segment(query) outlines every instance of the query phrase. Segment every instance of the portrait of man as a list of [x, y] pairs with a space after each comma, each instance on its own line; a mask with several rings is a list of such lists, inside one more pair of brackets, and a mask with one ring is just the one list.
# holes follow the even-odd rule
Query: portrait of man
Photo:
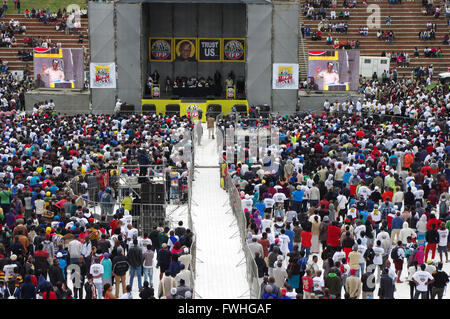
[[195, 53], [196, 49], [195, 46], [195, 42], [190, 40], [182, 40], [177, 43], [176, 48], [176, 60], [179, 61], [196, 61]]
[[64, 71], [59, 66], [60, 62], [56, 59], [52, 61], [52, 67], [48, 68], [46, 64], [43, 64], [42, 67], [41, 74], [40, 72], [41, 77], [48, 77], [49, 81], [49, 83], [53, 83], [59, 81], [64, 81], [65, 77]]
[[323, 79], [323, 87], [329, 86], [331, 84], [338, 84], [339, 82], [339, 74], [334, 70], [333, 69], [334, 65], [332, 62], [328, 62], [327, 65], [327, 70], [320, 71], [322, 70], [319, 66], [316, 70], [315, 76], [314, 76], [316, 83], [319, 79]]

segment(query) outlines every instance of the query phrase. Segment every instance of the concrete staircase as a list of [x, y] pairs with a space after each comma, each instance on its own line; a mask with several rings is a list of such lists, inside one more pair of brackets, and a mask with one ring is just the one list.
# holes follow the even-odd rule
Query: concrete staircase
[[[367, 20], [372, 13], [367, 11], [367, 6], [358, 1], [357, 8], [343, 8], [343, 0], [338, 0], [336, 12], [348, 10], [350, 13], [350, 20], [345, 20], [348, 24], [348, 34], [336, 33], [332, 33], [333, 40], [337, 39], [345, 41], [348, 39], [350, 41], [358, 39], [360, 42], [360, 56], [381, 56], [381, 52], [404, 52], [408, 53], [411, 59], [409, 67], [403, 68], [397, 68], [400, 77], [405, 76], [410, 76], [412, 69], [418, 66], [426, 66], [433, 64], [435, 75], [441, 72], [446, 72], [450, 64], [450, 46], [443, 44], [444, 36], [449, 33], [449, 29], [445, 15], [445, 8], [441, 5], [441, 13], [439, 18], [434, 18], [434, 16], [427, 16], [422, 13], [424, 9], [420, 0], [413, 2], [406, 2], [403, 0], [401, 4], [390, 4], [386, 1], [369, 1], [369, 4], [375, 4], [379, 6], [381, 15], [380, 20], [380, 24], [381, 30], [392, 30], [395, 36], [393, 44], [390, 45], [376, 37], [377, 29], [369, 29], [369, 34], [366, 38], [359, 34], [359, 27], [367, 25]], [[307, 37], [305, 43], [308, 50], [316, 50], [333, 49], [333, 45], [326, 45], [326, 38], [329, 33], [323, 33], [322, 41], [312, 41], [311, 37]], [[420, 31], [425, 30], [427, 22], [436, 23], [436, 40], [420, 40], [418, 36]], [[433, 48], [431, 47], [441, 48], [443, 52], [442, 58], [428, 58], [424, 56], [423, 51], [425, 47]], [[305, 17], [301, 11], [301, 20], [305, 26], [311, 27], [311, 32], [316, 31], [320, 20], [312, 20]], [[419, 58], [414, 58], [414, 50], [416, 46], [420, 54]], [[385, 21], [387, 16], [391, 16], [391, 25], [386, 25]], [[327, 7], [327, 17], [329, 18], [332, 9]], [[301, 8], [306, 1], [301, 0]], [[332, 23], [337, 23], [341, 20], [333, 20]], [[397, 65], [391, 63], [391, 67]]]
[[82, 48], [84, 45], [89, 53], [89, 43], [87, 30], [88, 26], [88, 18], [81, 18], [81, 29], [78, 31], [84, 35], [84, 39], [83, 44], [78, 43], [79, 34], [75, 35], [71, 34], [67, 35], [62, 31], [56, 31], [54, 24], [48, 24], [46, 25], [36, 19], [25, 18], [23, 14], [7, 14], [5, 17], [0, 19], [3, 23], [8, 24], [11, 19], [18, 20], [21, 25], [26, 25], [27, 30], [25, 34], [16, 34], [15, 36], [19, 45], [13, 48], [0, 47], [0, 58], [8, 63], [9, 70], [23, 70], [27, 67], [30, 72], [33, 72], [33, 62], [29, 61], [25, 62], [19, 59], [17, 52], [25, 50], [32, 52], [32, 47], [25, 46], [23, 41], [25, 37], [36, 37], [40, 36], [43, 40], [50, 38], [53, 43], [61, 43], [63, 48]]

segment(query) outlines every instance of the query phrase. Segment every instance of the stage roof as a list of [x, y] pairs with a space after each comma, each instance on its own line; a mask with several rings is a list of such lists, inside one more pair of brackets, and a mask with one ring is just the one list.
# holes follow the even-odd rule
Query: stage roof
[[188, 0], [190, 1], [182, 0], [119, 0], [116, 2], [123, 3], [156, 3], [179, 4], [259, 4], [257, 3], [266, 4], [270, 4], [272, 0]]

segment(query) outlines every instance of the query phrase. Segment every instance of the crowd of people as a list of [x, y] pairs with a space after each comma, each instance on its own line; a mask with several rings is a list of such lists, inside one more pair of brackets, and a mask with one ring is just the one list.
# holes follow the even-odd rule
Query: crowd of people
[[[148, 116], [131, 115], [127, 117], [103, 115], [82, 115], [72, 116], [58, 115], [45, 109], [31, 114], [11, 112], [1, 114], [1, 139], [7, 143], [0, 147], [0, 221], [0, 296], [6, 299], [99, 299], [130, 298], [135, 277], [137, 277], [140, 298], [192, 298], [190, 278], [190, 247], [193, 237], [192, 232], [184, 227], [182, 221], [177, 225], [169, 225], [164, 221], [154, 226], [151, 232], [143, 233], [136, 228], [131, 215], [133, 199], [115, 205], [117, 194], [117, 177], [121, 174], [129, 175], [138, 174], [131, 168], [117, 172], [118, 165], [151, 165], [167, 163], [167, 169], [174, 167], [179, 169], [176, 176], [170, 175], [169, 183], [180, 177], [179, 170], [187, 170], [191, 164], [190, 157], [183, 156], [183, 151], [189, 144], [185, 130], [191, 131], [193, 124], [185, 117], [172, 117], [160, 115]], [[100, 192], [94, 195], [107, 213], [100, 216], [94, 215], [95, 208], [87, 204], [87, 199], [93, 200], [89, 194], [88, 176], [99, 176]], [[70, 182], [76, 177], [87, 188], [72, 189]], [[153, 271], [157, 267], [160, 271], [160, 286], [154, 286]], [[76, 280], [72, 264], [79, 267], [80, 281]], [[43, 102], [47, 106], [53, 102]]]
[[[258, 160], [249, 156], [247, 148], [243, 161], [232, 160], [227, 169], [240, 193], [243, 213], [247, 218], [248, 246], [254, 255], [260, 281], [262, 299], [363, 298], [395, 299], [397, 289], [405, 284], [410, 292], [410, 298], [443, 298], [449, 275], [443, 270], [448, 260], [447, 249], [449, 241], [450, 213], [449, 111], [450, 105], [448, 87], [440, 85], [429, 91], [419, 83], [404, 79], [384, 84], [366, 80], [362, 86], [366, 98], [353, 109], [348, 108], [353, 102], [346, 103], [346, 113], [335, 114], [344, 103], [326, 103], [324, 112], [320, 115], [300, 114], [273, 118], [271, 126], [278, 128], [280, 145], [269, 146]], [[363, 109], [377, 109], [380, 114], [397, 114], [399, 118], [373, 116], [363, 113]], [[413, 110], [421, 120], [410, 122], [407, 118]], [[225, 118], [218, 126], [225, 128], [235, 124]], [[242, 120], [236, 123], [245, 129], [250, 122]]]

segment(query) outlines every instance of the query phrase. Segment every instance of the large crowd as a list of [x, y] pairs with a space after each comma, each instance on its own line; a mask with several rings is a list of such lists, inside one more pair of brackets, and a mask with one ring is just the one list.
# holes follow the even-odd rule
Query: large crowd
[[[237, 126], [270, 125], [279, 130], [280, 147], [269, 146], [260, 160], [250, 157], [247, 148], [244, 161], [229, 160], [228, 171], [241, 194], [242, 208], [247, 220], [249, 249], [254, 253], [260, 282], [262, 299], [328, 298], [364, 299], [369, 298], [392, 299], [401, 285], [409, 285], [410, 298], [443, 298], [448, 281], [448, 275], [443, 269], [448, 261], [447, 249], [449, 240], [450, 212], [449, 112], [450, 108], [448, 88], [440, 85], [429, 91], [419, 84], [401, 80], [384, 85], [376, 81], [362, 82], [365, 98], [352, 111], [336, 114], [331, 102], [320, 115], [304, 114], [279, 117], [258, 123], [238, 119]], [[378, 109], [379, 114], [398, 113], [396, 118], [379, 116], [364, 113], [365, 105], [379, 105], [390, 107]], [[224, 128], [235, 126], [235, 121], [224, 118], [218, 125]], [[408, 118], [411, 110], [418, 114], [413, 122]]]
[[[143, 233], [136, 228], [131, 215], [133, 196], [126, 195], [129, 200], [117, 203], [118, 190], [114, 178], [119, 174], [132, 175], [137, 173], [130, 166], [165, 165], [187, 171], [191, 163], [189, 158], [183, 156], [183, 150], [190, 142], [183, 133], [185, 129], [191, 130], [192, 124], [188, 118], [157, 115], [151, 116], [131, 115], [127, 117], [103, 115], [87, 115], [67, 116], [45, 111], [41, 113], [25, 114], [3, 114], [1, 138], [4, 143], [0, 148], [0, 218], [1, 222], [0, 239], [0, 297], [11, 299], [72, 299], [131, 298], [133, 285], [137, 278], [140, 298], [192, 298], [190, 284], [190, 248], [193, 236], [192, 232], [184, 227], [182, 222], [173, 227], [165, 221], [153, 226], [152, 231]], [[87, 176], [99, 176], [100, 190], [93, 201], [100, 205], [105, 213], [100, 217], [95, 215], [96, 208], [88, 204], [86, 190], [73, 190], [70, 183], [76, 176], [81, 185], [88, 187]], [[154, 286], [153, 268], [159, 268], [161, 276], [160, 286]], [[79, 270], [75, 275], [72, 264], [77, 265]], [[170, 181], [181, 177], [178, 172]], [[123, 167], [122, 172], [117, 172], [118, 166]]]

